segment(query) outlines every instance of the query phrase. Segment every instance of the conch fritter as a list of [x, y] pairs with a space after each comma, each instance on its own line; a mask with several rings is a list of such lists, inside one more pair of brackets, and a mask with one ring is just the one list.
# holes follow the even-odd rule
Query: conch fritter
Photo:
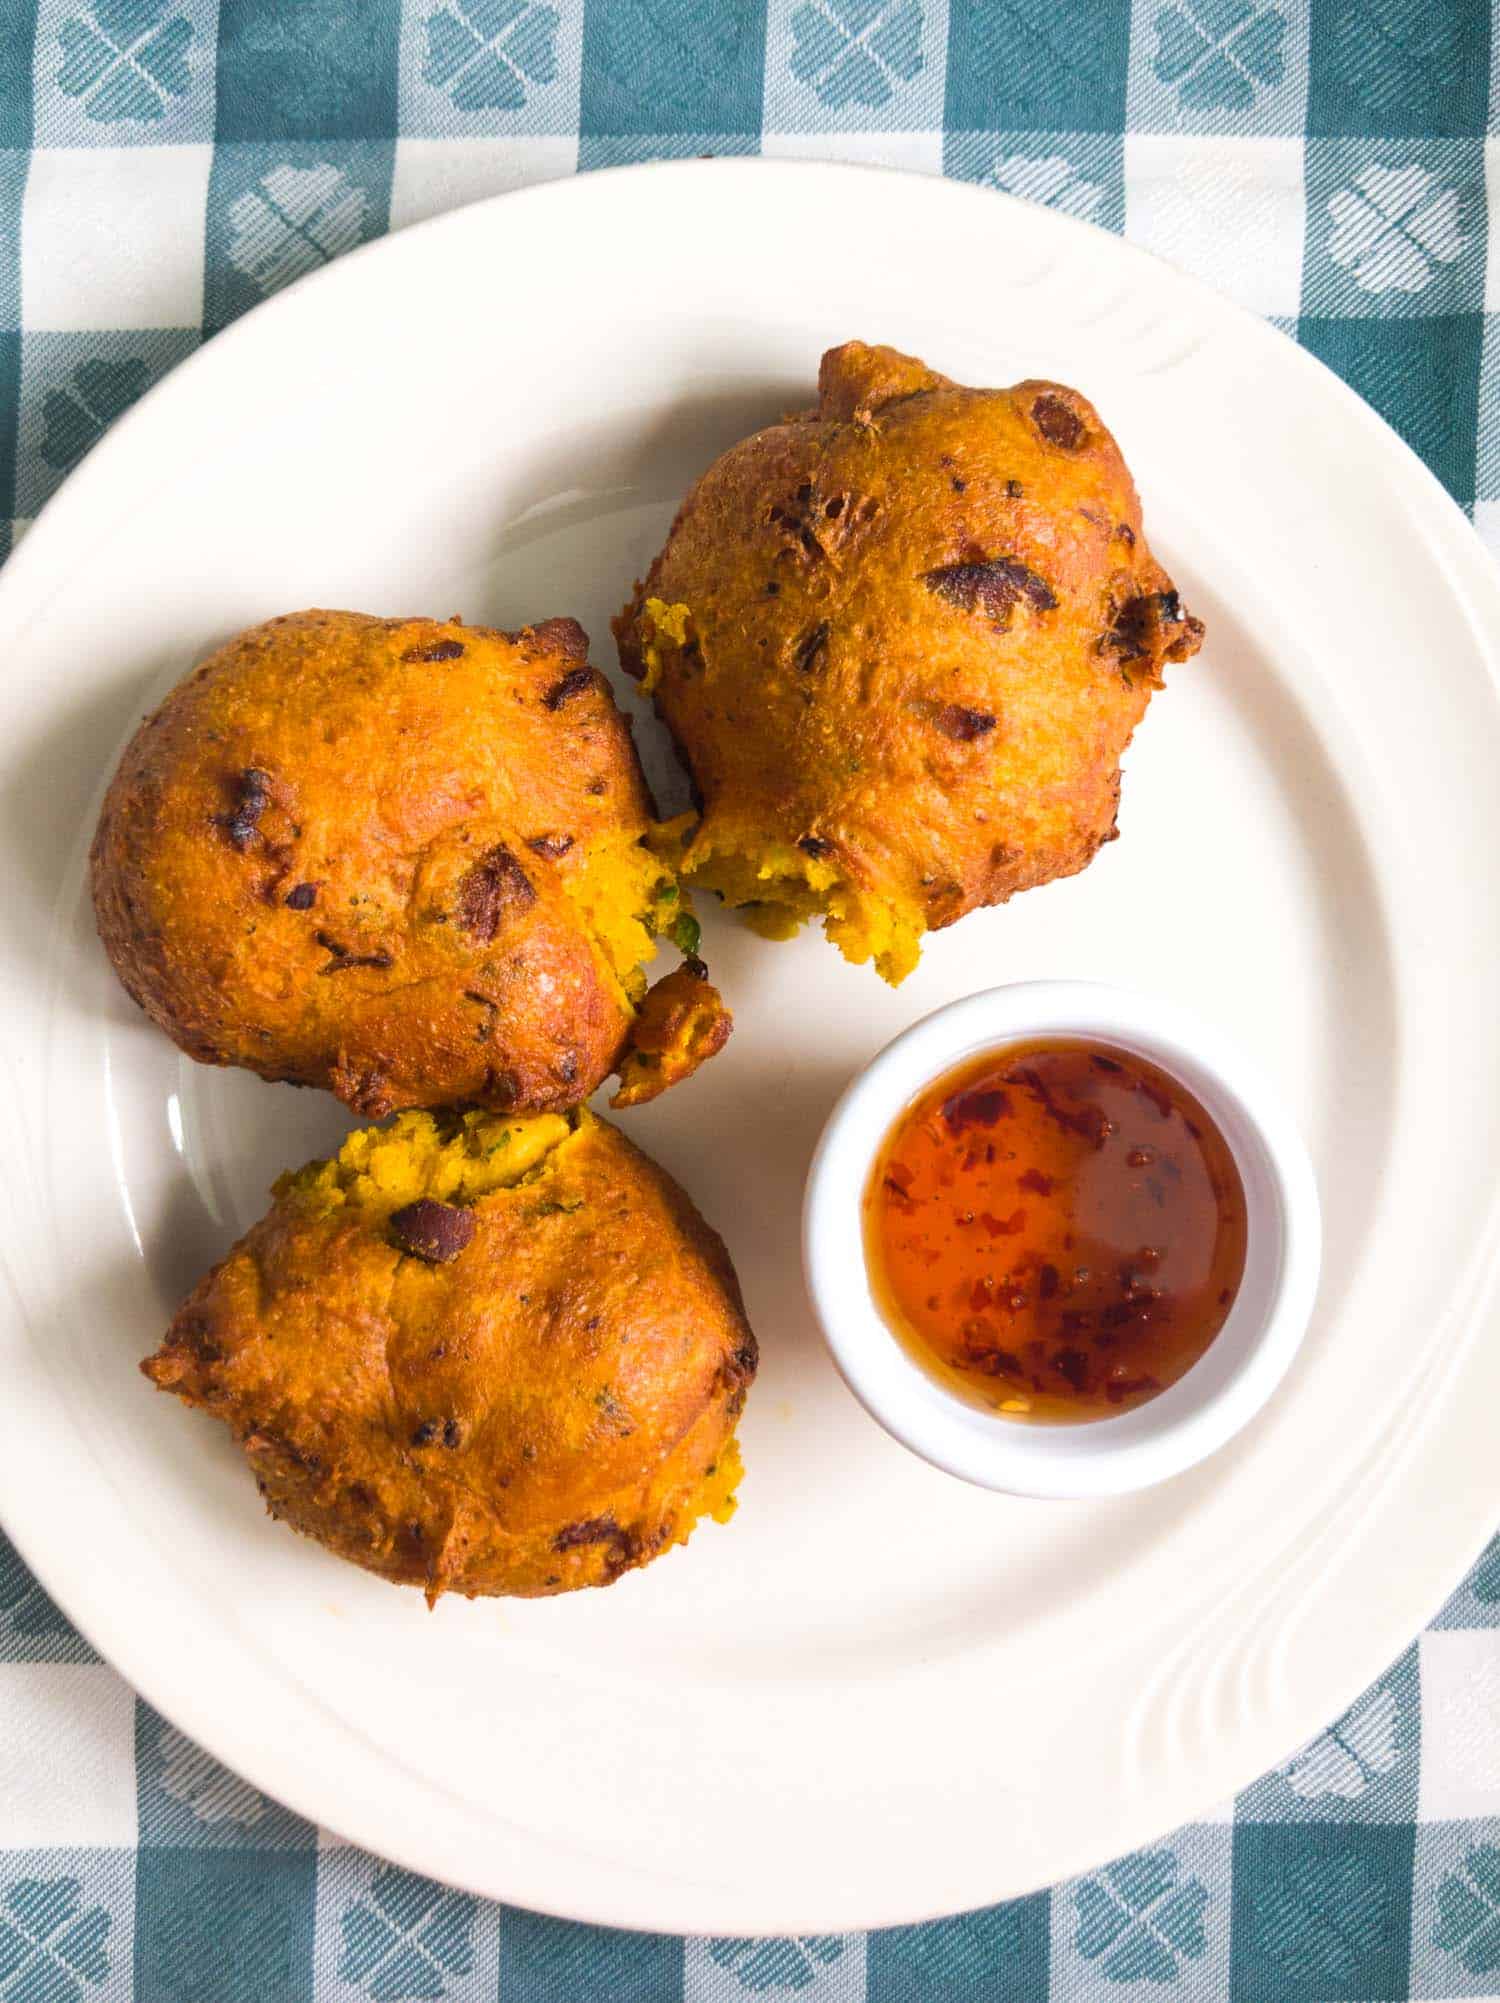
[[615, 626], [623, 664], [653, 696], [689, 768], [703, 811], [681, 858], [692, 883], [720, 894], [770, 937], [785, 937], [814, 915], [846, 956], [898, 982], [915, 966], [923, 933], [1082, 867], [1116, 831], [1120, 758], [1168, 663], [1190, 657], [1203, 635], [1145, 542], [1137, 493], [1118, 447], [1091, 404], [1074, 390], [1036, 379], [1000, 391], [963, 387], [895, 350], [852, 342], [823, 356], [817, 409], [748, 437], [711, 465], [681, 506], [666, 543]]
[[[438, 621], [313, 610], [272, 620], [233, 639], [179, 685], [136, 733], [109, 788], [92, 852], [94, 902], [101, 937], [123, 985], [157, 1023], [193, 1058], [330, 1090], [363, 1115], [468, 1102], [501, 1109], [561, 1110], [580, 1102], [623, 1060], [647, 985], [642, 967], [667, 932], [691, 955], [698, 933], [669, 865], [652, 852], [652, 807], [626, 721], [570, 618], [510, 633]], [[694, 1001], [718, 1026], [700, 1053], [727, 1037], [729, 1016], [699, 967]], [[692, 1066], [635, 1066], [636, 1100]]]
[[332, 1160], [315, 1162], [277, 1183], [274, 1206], [184, 1303], [144, 1371], [156, 1384], [221, 1419], [240, 1442], [271, 1512], [354, 1563], [428, 1593], [544, 1595], [608, 1583], [685, 1539], [701, 1516], [728, 1519], [741, 1466], [733, 1433], [758, 1357], [726, 1248], [671, 1178], [609, 1125], [580, 1109], [566, 1115], [402, 1114], [387, 1128], [355, 1131]]

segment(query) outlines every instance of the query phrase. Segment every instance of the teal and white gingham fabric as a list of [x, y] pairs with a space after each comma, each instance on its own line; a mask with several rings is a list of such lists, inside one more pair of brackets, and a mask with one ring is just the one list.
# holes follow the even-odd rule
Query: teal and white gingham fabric
[[[390, 0], [0, 0], [0, 550], [133, 398], [208, 336], [285, 283], [366, 239], [462, 201], [540, 179], [652, 157], [745, 152], [883, 161], [976, 181], [1064, 209], [1165, 253], [1277, 322], [1339, 371], [1405, 435], [1500, 551], [1500, 273], [1490, 252], [1487, 184], [1500, 176], [1500, 39], [1483, 0]], [[1146, 2003], [1373, 2003], [1500, 1996], [1500, 1539], [1427, 1633], [1317, 1742], [1216, 1814], [1080, 1881], [928, 1928], [768, 1942], [611, 1934], [536, 1918], [434, 1886], [332, 1841], [241, 1783], [144, 1707], [69, 1629], [0, 1537], [0, 2003], [718, 2003]]]

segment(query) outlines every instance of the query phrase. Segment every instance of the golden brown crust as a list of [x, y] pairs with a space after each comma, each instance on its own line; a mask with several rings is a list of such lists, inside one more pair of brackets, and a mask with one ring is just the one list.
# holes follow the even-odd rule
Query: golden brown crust
[[619, 1065], [620, 1086], [609, 1102], [620, 1109], [648, 1102], [688, 1076], [724, 1047], [732, 1030], [732, 1018], [718, 991], [708, 980], [701, 962], [689, 962], [654, 984], [643, 1000], [626, 1052]]
[[525, 1179], [464, 1206], [473, 1230], [440, 1262], [406, 1253], [391, 1215], [353, 1202], [326, 1209], [294, 1183], [180, 1308], [160, 1349], [141, 1366], [154, 1383], [220, 1418], [241, 1442], [272, 1513], [344, 1557], [389, 1579], [437, 1593], [540, 1595], [607, 1583], [682, 1539], [705, 1509], [725, 1514], [738, 1465], [732, 1434], [756, 1365], [756, 1348], [726, 1249], [673, 1180], [611, 1127], [588, 1116]]
[[1118, 448], [1092, 405], [1074, 390], [1039, 380], [1000, 390], [965, 389], [895, 351], [853, 342], [823, 356], [816, 415], [770, 427], [724, 453], [683, 502], [666, 544], [615, 626], [623, 666], [651, 687], [703, 798], [703, 817], [684, 866], [713, 888], [726, 856], [759, 858], [762, 878], [802, 876], [830, 914], [842, 898], [854, 911], [841, 942], [854, 958], [873, 952], [891, 978], [910, 969], [921, 933], [1083, 866], [1114, 833], [1121, 756], [1167, 661], [1186, 659], [1202, 638], [1144, 540], [1138, 496]]
[[629, 733], [575, 621], [562, 618], [511, 634], [451, 622], [312, 611], [280, 617], [240, 635], [194, 671], [138, 730], [109, 788], [91, 856], [99, 934], [127, 990], [173, 1039], [200, 1062], [241, 1064], [269, 1078], [327, 1087], [364, 1115], [465, 1101], [529, 1109], [579, 1103], [615, 1065], [634, 1011], [567, 890], [599, 840], [639, 838], [652, 810]]

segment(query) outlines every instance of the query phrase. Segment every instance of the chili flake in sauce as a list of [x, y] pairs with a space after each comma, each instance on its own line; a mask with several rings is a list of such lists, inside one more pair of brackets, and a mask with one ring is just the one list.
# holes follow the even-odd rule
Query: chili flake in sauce
[[929, 1371], [1005, 1416], [1024, 1420], [1077, 1422], [1105, 1418], [1147, 1401], [1185, 1374], [1226, 1322], [1244, 1272], [1247, 1205], [1231, 1150], [1209, 1114], [1178, 1080], [1124, 1049], [1080, 1039], [1049, 1039], [992, 1051], [941, 1077], [902, 1115], [880, 1151], [865, 1198], [866, 1255], [877, 1300], [894, 1330]]

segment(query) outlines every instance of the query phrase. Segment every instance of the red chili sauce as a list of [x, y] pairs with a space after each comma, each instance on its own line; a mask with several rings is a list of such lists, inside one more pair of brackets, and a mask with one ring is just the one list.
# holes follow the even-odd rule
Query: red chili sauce
[[1246, 1210], [1243, 1186], [1228, 1144], [1204, 1108], [1175, 1078], [1123, 1049], [1080, 1039], [1052, 1039], [992, 1051], [939, 1078], [900, 1116], [877, 1158], [865, 1199], [866, 1257], [876, 1298], [893, 1329], [922, 1364], [950, 1386], [1011, 1419], [1072, 1423], [1105, 1418], [1145, 1402], [1180, 1378], [1204, 1353], [1227, 1319], [1245, 1267]]

